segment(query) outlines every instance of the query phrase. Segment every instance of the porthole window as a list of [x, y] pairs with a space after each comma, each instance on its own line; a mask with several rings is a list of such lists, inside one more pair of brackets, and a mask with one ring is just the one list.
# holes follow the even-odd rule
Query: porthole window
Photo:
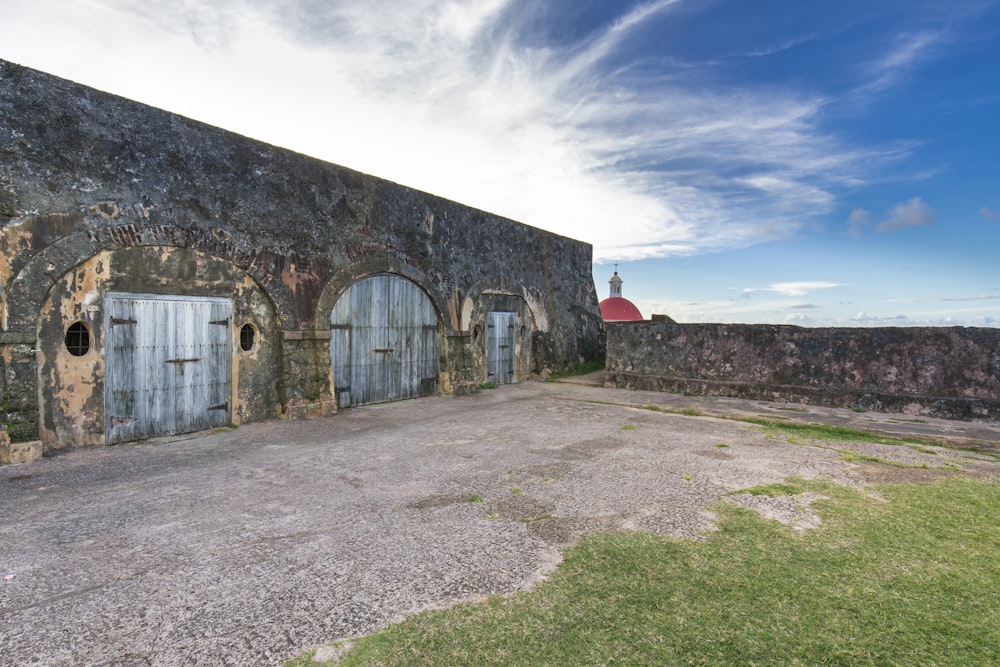
[[244, 324], [240, 330], [240, 346], [243, 351], [251, 351], [255, 345], [256, 331], [253, 325], [248, 323], [249, 324]]
[[74, 356], [84, 356], [90, 349], [90, 332], [86, 325], [82, 321], [77, 321], [70, 325], [66, 332], [64, 341], [67, 351]]

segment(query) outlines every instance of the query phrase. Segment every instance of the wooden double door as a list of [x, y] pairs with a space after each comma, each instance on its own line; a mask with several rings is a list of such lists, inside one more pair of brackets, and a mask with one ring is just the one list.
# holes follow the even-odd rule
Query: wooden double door
[[232, 301], [221, 298], [128, 294], [108, 294], [105, 298], [105, 433], [108, 444], [203, 430], [230, 423], [232, 339], [231, 324]]
[[350, 286], [338, 300], [331, 313], [331, 344], [330, 348], [336, 398], [339, 407], [345, 407], [400, 400], [434, 394], [438, 388], [438, 318], [431, 300], [415, 283], [395, 275], [379, 275], [362, 279]]

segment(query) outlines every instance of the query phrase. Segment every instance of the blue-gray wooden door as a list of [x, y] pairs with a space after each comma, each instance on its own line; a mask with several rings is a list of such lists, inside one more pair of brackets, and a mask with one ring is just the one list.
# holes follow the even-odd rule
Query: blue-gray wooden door
[[114, 443], [202, 430], [228, 424], [230, 420], [231, 367], [231, 300], [218, 298], [125, 294], [108, 294], [105, 299], [105, 423], [106, 443]]
[[338, 406], [345, 407], [407, 399], [436, 393], [438, 376], [437, 335], [438, 326], [437, 315], [429, 298], [416, 284], [397, 276], [381, 275], [363, 279], [351, 285], [338, 300], [331, 314], [331, 360], [333, 367], [335, 392]]
[[516, 381], [514, 371], [515, 332], [515, 312], [487, 312], [486, 327], [487, 382], [498, 384], [512, 383]]

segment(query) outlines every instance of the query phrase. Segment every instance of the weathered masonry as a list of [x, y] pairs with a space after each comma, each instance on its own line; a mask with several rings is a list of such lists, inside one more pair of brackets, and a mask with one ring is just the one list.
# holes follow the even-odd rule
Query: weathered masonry
[[107, 444], [255, 420], [323, 414], [348, 406], [440, 393], [459, 393], [484, 382], [512, 382], [603, 354], [602, 326], [591, 276], [591, 246], [408, 188], [249, 139], [0, 60], [0, 422], [21, 451]]
[[607, 357], [606, 384], [625, 388], [782, 401], [957, 419], [1000, 419], [1000, 329], [963, 327], [810, 328], [782, 325], [711, 324], [678, 324], [663, 316], [654, 316], [652, 321], [608, 324], [607, 329]]

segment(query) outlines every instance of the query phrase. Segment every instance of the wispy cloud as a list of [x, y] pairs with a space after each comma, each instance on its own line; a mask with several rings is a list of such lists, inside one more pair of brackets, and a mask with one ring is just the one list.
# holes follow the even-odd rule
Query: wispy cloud
[[953, 302], [973, 301], [996, 300], [1000, 300], [1000, 294], [995, 294], [993, 295], [981, 295], [962, 297], [943, 297], [939, 299], [940, 301]]
[[916, 31], [899, 34], [880, 57], [868, 64], [868, 82], [862, 86], [859, 92], [865, 93], [878, 92], [893, 86], [912, 71], [916, 66], [929, 59], [934, 48], [945, 39], [946, 31]]
[[989, 220], [995, 220], [1000, 219], [997, 214], [987, 207], [982, 207], [979, 212], [981, 216]]
[[57, 0], [36, 0], [17, 11], [35, 15], [35, 29], [11, 30], [8, 45], [44, 30], [54, 43], [81, 41], [76, 23], [86, 27], [87, 41], [105, 21], [117, 28], [80, 59], [78, 47], [67, 53], [61, 66], [68, 76], [249, 135], [594, 243], [597, 262], [695, 254], [793, 236], [805, 222], [832, 210], [839, 190], [856, 185], [872, 164], [895, 157], [896, 149], [851, 148], [821, 128], [822, 113], [828, 101], [822, 94], [773, 85], [702, 86], [697, 65], [666, 63], [654, 73], [630, 60], [634, 39], [674, 20], [683, 0], [624, 3], [618, 15], [597, 28], [556, 43], [537, 40], [533, 24], [538, 10], [518, 0], [382, 0], [219, 0], [210, 4], [156, 0], [93, 0], [69, 10]]
[[[803, 296], [813, 291], [824, 289], [829, 289], [844, 286], [840, 283], [825, 281], [802, 281], [798, 282], [791, 282], [775, 283], [765, 288], [746, 288], [742, 290], [742, 294], [746, 297], [755, 292], [774, 292], [786, 296]], [[812, 306], [793, 306], [797, 308], [806, 308]]]
[[909, 323], [909, 318], [905, 315], [883, 316], [870, 315], [862, 310], [852, 318], [852, 322], [863, 325], [874, 326], [878, 326], [896, 323]]
[[903, 204], [899, 204], [892, 209], [888, 218], [877, 225], [875, 229], [880, 233], [896, 231], [907, 228], [933, 224], [937, 218], [936, 212], [924, 202], [920, 197], [916, 197]]

